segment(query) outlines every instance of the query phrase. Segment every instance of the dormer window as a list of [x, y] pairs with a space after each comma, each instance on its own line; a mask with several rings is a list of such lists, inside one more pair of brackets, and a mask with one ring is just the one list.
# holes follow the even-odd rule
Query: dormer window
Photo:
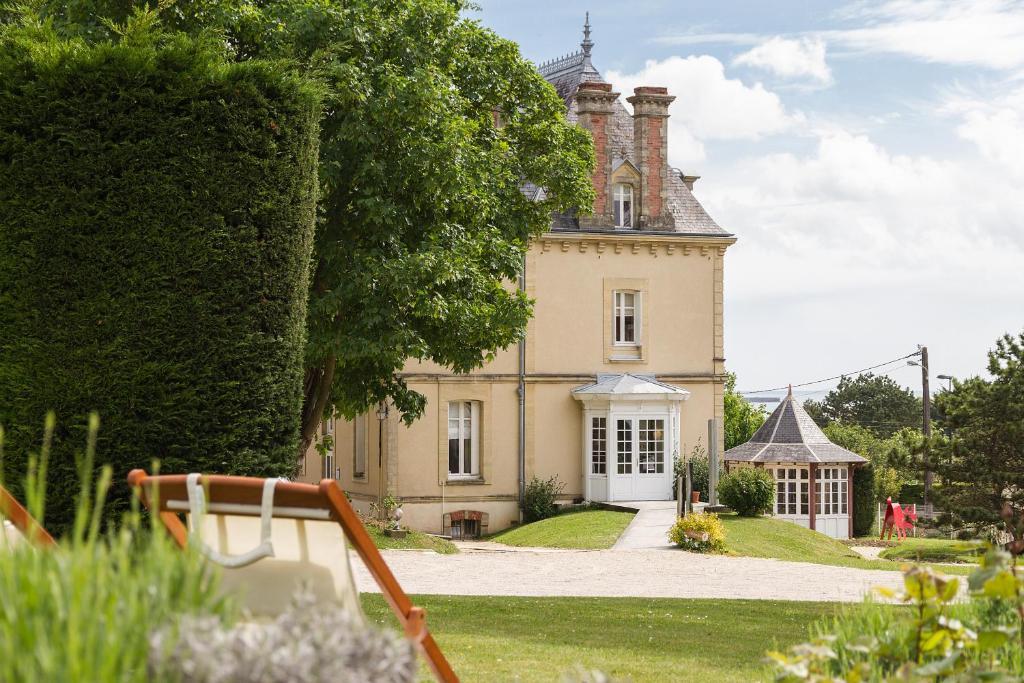
[[613, 198], [615, 227], [620, 228], [633, 228], [633, 189], [631, 185], [620, 183], [615, 186]]

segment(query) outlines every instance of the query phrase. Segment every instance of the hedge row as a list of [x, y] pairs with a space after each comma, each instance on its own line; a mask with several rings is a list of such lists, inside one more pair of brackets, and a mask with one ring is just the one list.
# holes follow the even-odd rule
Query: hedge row
[[254, 475], [285, 475], [294, 471], [300, 410], [306, 307], [315, 213], [319, 95], [309, 83], [273, 63], [230, 64], [217, 42], [154, 33], [99, 45], [61, 40], [41, 30], [7, 28], [0, 36], [0, 421], [7, 431], [5, 480], [16, 485], [24, 472], [27, 453], [39, 449], [45, 412], [56, 410], [58, 423], [49, 478], [48, 523], [59, 530], [69, 518], [76, 482], [73, 454], [84, 447], [87, 414], [96, 409], [102, 418], [97, 458], [115, 467], [114, 507], [124, 507], [128, 492], [122, 482], [127, 471], [160, 458], [164, 472], [201, 470]]

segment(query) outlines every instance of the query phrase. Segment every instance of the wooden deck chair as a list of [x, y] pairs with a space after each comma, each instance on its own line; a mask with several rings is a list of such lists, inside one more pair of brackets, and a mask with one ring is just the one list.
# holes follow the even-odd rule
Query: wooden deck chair
[[[446, 683], [459, 681], [427, 629], [424, 610], [414, 606], [397, 581], [336, 481], [327, 478], [316, 485], [248, 477], [198, 474], [149, 476], [142, 470], [132, 470], [127, 480], [147, 507], [154, 510], [167, 530], [181, 547], [191, 544], [212, 561], [225, 567], [222, 581], [226, 589], [237, 593], [255, 616], [269, 616], [285, 609], [300, 582], [310, 586], [317, 598], [332, 598], [362, 616], [349, 560], [348, 543], [356, 550], [400, 622], [407, 637], [414, 642], [439, 681]], [[181, 513], [187, 515], [188, 527], [178, 518]]]
[[13, 545], [27, 540], [38, 547], [51, 547], [57, 544], [52, 537], [4, 487], [0, 485], [0, 519], [3, 532], [0, 536], [0, 547]]

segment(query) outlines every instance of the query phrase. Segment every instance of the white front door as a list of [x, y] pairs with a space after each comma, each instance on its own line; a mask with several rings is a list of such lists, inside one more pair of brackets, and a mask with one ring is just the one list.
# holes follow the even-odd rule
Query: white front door
[[672, 494], [671, 480], [672, 474], [666, 451], [667, 433], [667, 421], [666, 417], [628, 416], [616, 415], [613, 420], [614, 430], [614, 464], [609, 474], [611, 486], [611, 500], [668, 500]]

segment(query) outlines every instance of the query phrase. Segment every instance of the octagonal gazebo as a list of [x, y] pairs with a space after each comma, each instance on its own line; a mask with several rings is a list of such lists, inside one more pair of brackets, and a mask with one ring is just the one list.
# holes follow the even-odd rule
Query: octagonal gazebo
[[864, 458], [831, 442], [795, 398], [790, 387], [788, 394], [749, 441], [726, 451], [723, 460], [727, 472], [742, 467], [761, 467], [769, 470], [775, 481], [775, 498], [773, 512], [775, 516], [839, 539], [851, 538], [853, 531], [853, 469], [868, 462]]

